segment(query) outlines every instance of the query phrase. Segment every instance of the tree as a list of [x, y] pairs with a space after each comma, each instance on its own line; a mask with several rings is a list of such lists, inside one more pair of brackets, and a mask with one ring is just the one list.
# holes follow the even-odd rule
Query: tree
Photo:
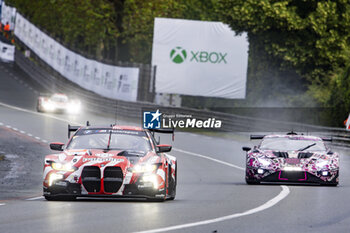
[[183, 6], [178, 1], [174, 0], [128, 0], [124, 2], [123, 21], [123, 31], [122, 36], [123, 40], [122, 43], [127, 45], [129, 49], [129, 60], [134, 62], [149, 63], [151, 62], [152, 41], [153, 37], [154, 17], [164, 17], [177, 18], [181, 17], [183, 10]]
[[115, 24], [115, 19], [116, 15], [114, 10], [113, 3], [105, 0], [85, 0], [84, 2], [77, 0], [39, 0], [35, 1], [17, 0], [9, 0], [8, 2], [15, 7], [35, 25], [49, 33], [53, 37], [67, 45], [72, 49], [92, 55], [100, 59], [104, 56], [103, 51], [115, 47], [115, 39], [119, 34], [118, 30]]
[[343, 69], [349, 62], [350, 16], [350, 6], [347, 0], [275, 0], [219, 0], [217, 12], [222, 20], [230, 25], [232, 29], [238, 33], [247, 32], [250, 42], [263, 49], [267, 55], [280, 62], [279, 68], [283, 70], [292, 68], [306, 80], [310, 91], [319, 101], [327, 102], [329, 94], [328, 86], [334, 73], [339, 69]]

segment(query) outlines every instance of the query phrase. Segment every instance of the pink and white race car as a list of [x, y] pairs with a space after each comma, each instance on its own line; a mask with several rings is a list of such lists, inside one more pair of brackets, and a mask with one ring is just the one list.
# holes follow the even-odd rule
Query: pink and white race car
[[[152, 200], [163, 201], [167, 199], [173, 200], [176, 194], [177, 172], [177, 158], [165, 153], [171, 150], [171, 145], [160, 145], [154, 137], [154, 131], [130, 126], [122, 126], [113, 125], [104, 127], [91, 127], [93, 126], [79, 127], [69, 126], [68, 132], [76, 131], [65, 147], [63, 143], [50, 143], [50, 149], [60, 151], [60, 153], [45, 156], [45, 161], [43, 179], [43, 191], [44, 197], [48, 200], [71, 200], [77, 197], [86, 197], [119, 198], [123, 197], [144, 198]], [[168, 131], [156, 130], [160, 133], [174, 133]]]
[[246, 152], [246, 175], [245, 179], [247, 184], [258, 184], [261, 182], [270, 182], [317, 183], [322, 185], [337, 186], [339, 181], [339, 156], [336, 152], [332, 152], [325, 144], [324, 141], [331, 141], [331, 139], [312, 136], [299, 135], [293, 132], [286, 135], [250, 135], [251, 139], [262, 139], [261, 143], [253, 148], [245, 147], [241, 148]]

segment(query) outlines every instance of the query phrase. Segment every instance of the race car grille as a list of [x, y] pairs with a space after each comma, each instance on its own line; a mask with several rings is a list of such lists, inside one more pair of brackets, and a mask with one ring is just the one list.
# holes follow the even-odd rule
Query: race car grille
[[280, 171], [279, 178], [279, 180], [298, 181], [305, 181], [307, 180], [307, 176], [306, 172], [299, 171], [293, 172]]
[[289, 157], [287, 152], [273, 152], [274, 155], [278, 157], [284, 158], [288, 158]]
[[313, 154], [314, 153], [306, 152], [301, 152], [298, 154], [298, 158], [310, 158]]
[[82, 181], [83, 185], [88, 192], [100, 192], [101, 182], [101, 173], [99, 167], [95, 166], [87, 166], [83, 168], [82, 175]]
[[114, 193], [118, 192], [118, 191], [122, 185], [123, 181], [123, 173], [121, 168], [119, 167], [106, 167], [104, 171], [104, 191], [110, 193]]

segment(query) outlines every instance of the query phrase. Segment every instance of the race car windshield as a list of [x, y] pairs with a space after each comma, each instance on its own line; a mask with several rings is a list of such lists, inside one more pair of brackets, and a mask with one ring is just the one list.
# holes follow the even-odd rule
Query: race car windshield
[[323, 141], [319, 141], [305, 140], [289, 138], [265, 138], [261, 143], [259, 148], [263, 150], [285, 151], [297, 151], [303, 149], [302, 151], [326, 151], [325, 145], [324, 145]]
[[[113, 133], [110, 143], [109, 148], [111, 150], [120, 150], [135, 151], [139, 151], [146, 152], [151, 150], [151, 146], [149, 141], [147, 137], [143, 136], [123, 134]], [[67, 147], [67, 149], [106, 149], [108, 144], [109, 138], [109, 133], [108, 131], [104, 133], [95, 133], [79, 134], [73, 137], [71, 141]]]
[[68, 101], [68, 97], [63, 95], [53, 95], [51, 98], [52, 101], [57, 102], [64, 103]]

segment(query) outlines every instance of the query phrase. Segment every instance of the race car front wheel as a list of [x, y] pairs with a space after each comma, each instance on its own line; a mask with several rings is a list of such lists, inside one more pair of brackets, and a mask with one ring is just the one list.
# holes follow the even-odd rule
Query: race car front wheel
[[339, 171], [337, 171], [336, 175], [331, 181], [327, 182], [320, 183], [322, 184], [320, 185], [327, 186], [337, 186], [338, 184]]
[[[169, 186], [171, 187], [171, 198], [170, 196], [169, 200], [174, 200], [176, 195], [177, 178], [177, 161], [175, 164], [175, 180], [171, 178], [171, 183]], [[171, 175], [169, 176], [171, 177]]]
[[260, 184], [260, 182], [256, 180], [246, 178], [245, 180], [248, 185], [255, 185]]
[[38, 103], [37, 105], [37, 109], [36, 107], [37, 111], [38, 112], [43, 112], [42, 109]]

